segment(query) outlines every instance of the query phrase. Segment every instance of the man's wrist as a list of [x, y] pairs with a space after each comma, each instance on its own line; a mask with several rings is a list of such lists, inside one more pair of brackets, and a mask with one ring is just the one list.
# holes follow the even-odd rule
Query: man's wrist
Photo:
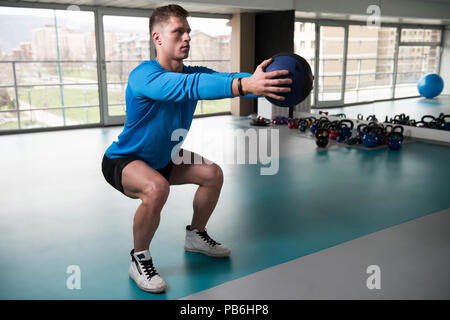
[[244, 96], [245, 94], [243, 93], [242, 84], [242, 78], [238, 78], [238, 91], [240, 96]]
[[246, 78], [241, 78], [241, 83], [242, 93], [243, 95], [247, 95], [247, 94], [251, 93], [249, 89], [249, 77], [244, 77]]

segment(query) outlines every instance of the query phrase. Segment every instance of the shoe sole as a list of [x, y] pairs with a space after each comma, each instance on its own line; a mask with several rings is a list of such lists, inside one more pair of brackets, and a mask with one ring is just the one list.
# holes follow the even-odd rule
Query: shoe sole
[[167, 286], [167, 285], [163, 287], [160, 288], [150, 289], [140, 286], [137, 282], [130, 273], [129, 276], [133, 281], [134, 281], [138, 288], [146, 292], [153, 293], [162, 293], [166, 290]]
[[218, 258], [225, 258], [230, 256], [230, 253], [224, 255], [222, 254], [215, 255], [210, 253], [209, 252], [200, 250], [187, 248], [186, 246], [184, 247], [185, 251], [187, 251], [195, 253], [200, 253], [211, 257]]

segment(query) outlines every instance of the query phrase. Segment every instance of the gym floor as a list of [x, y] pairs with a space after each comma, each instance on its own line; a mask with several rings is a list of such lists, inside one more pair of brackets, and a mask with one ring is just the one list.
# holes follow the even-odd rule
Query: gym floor
[[[121, 127], [62, 131], [0, 136], [0, 148], [5, 151], [0, 160], [0, 194], [0, 299], [449, 299], [450, 237], [449, 146], [409, 140], [396, 153], [383, 147], [372, 149], [333, 143], [326, 149], [317, 149], [313, 137], [278, 125], [280, 139], [278, 173], [274, 175], [261, 175], [261, 168], [268, 168], [269, 164], [230, 164], [224, 155], [235, 149], [224, 136], [233, 129], [249, 129], [249, 118], [218, 116], [195, 119], [184, 147], [200, 153], [221, 165], [225, 179], [221, 197], [208, 225], [208, 232], [214, 239], [227, 245], [233, 252], [229, 259], [217, 259], [183, 251], [185, 227], [191, 220], [194, 185], [173, 186], [162, 214], [161, 223], [150, 248], [156, 267], [169, 285], [165, 294], [151, 294], [141, 291], [128, 276], [129, 253], [132, 248], [132, 219], [140, 201], [127, 198], [107, 184], [101, 173], [101, 161], [104, 151], [121, 131]], [[73, 265], [80, 267], [81, 289], [69, 290], [66, 285], [68, 277], [67, 268]], [[368, 266], [379, 266], [381, 289], [367, 288]], [[260, 135], [268, 128], [252, 127]], [[390, 104], [404, 103], [408, 100], [399, 100]]]

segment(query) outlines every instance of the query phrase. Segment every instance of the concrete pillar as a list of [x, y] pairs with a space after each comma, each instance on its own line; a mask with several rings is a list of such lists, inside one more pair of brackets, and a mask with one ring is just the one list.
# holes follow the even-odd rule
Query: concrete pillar
[[[244, 72], [253, 73], [255, 67], [254, 63], [255, 53], [255, 13], [240, 13], [238, 14], [233, 14], [231, 21], [232, 28], [231, 49], [231, 57], [232, 61], [231, 66], [232, 72]], [[233, 98], [231, 101], [231, 113], [235, 116], [246, 116], [252, 113], [254, 109], [254, 99], [248, 98]]]

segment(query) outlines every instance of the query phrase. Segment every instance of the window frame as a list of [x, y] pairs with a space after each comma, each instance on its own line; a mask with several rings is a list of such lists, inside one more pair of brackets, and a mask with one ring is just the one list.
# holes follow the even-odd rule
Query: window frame
[[[395, 91], [397, 79], [398, 65], [398, 56], [400, 45], [413, 46], [439, 46], [437, 74], [441, 74], [442, 55], [443, 51], [445, 26], [439, 25], [424, 25], [396, 23], [385, 23], [381, 22], [379, 27], [385, 27], [396, 28], [396, 40], [394, 52], [394, 63], [392, 75], [393, 77], [391, 92], [391, 98], [386, 99], [349, 103], [343, 103], [343, 107], [348, 106], [384, 101], [403, 99], [408, 98], [417, 97], [420, 95], [397, 98], [395, 98]], [[423, 29], [440, 30], [440, 41], [436, 42], [400, 42], [402, 29]], [[367, 23], [363, 21], [351, 20], [336, 20], [326, 19], [304, 18], [296, 17], [294, 22], [305, 23], [315, 23], [316, 27], [316, 42], [319, 37], [317, 34], [318, 30], [317, 26], [326, 24], [330, 25], [337, 24], [344, 26], [348, 28], [352, 25], [367, 25]], [[318, 83], [315, 83], [313, 95], [318, 96]], [[320, 109], [332, 108], [338, 107], [340, 106], [321, 106]], [[319, 109], [317, 106], [317, 100], [314, 100], [316, 104], [311, 106], [312, 109]], [[316, 50], [315, 61], [318, 61], [319, 50]], [[347, 75], [345, 69], [344, 71], [344, 85], [346, 82]], [[343, 88], [343, 99], [345, 102], [345, 87]], [[348, 52], [346, 52], [345, 62], [347, 60]], [[348, 36], [345, 45], [348, 46]], [[315, 82], [317, 82], [318, 77], [315, 77]]]
[[[81, 11], [86, 11], [93, 12], [94, 16], [95, 43], [96, 53], [97, 77], [97, 82], [99, 93], [99, 103], [100, 119], [99, 123], [75, 125], [66, 125], [62, 126], [0, 130], [0, 135], [33, 132], [39, 132], [65, 130], [69, 130], [83, 128], [93, 128], [104, 127], [112, 125], [122, 125], [125, 121], [126, 116], [118, 116], [108, 117], [108, 103], [106, 75], [106, 65], [104, 41], [103, 18], [104, 15], [124, 16], [135, 17], [143, 17], [150, 18], [153, 9], [141, 9], [110, 7], [103, 7], [84, 5], [78, 5]], [[29, 9], [38, 9], [67, 10], [69, 4], [57, 4], [26, 2], [16, 2], [0, 1], [0, 7], [11, 7]], [[201, 18], [213, 18], [232, 19], [232, 14], [216, 14], [210, 13], [190, 12], [190, 17]], [[149, 38], [150, 44], [150, 59], [156, 58], [156, 50], [150, 36]], [[18, 88], [15, 80], [14, 83], [7, 86], [13, 88], [18, 97]], [[18, 121], [20, 121], [20, 109], [16, 108], [7, 112], [17, 112]], [[195, 115], [193, 118], [207, 116], [209, 115]]]

